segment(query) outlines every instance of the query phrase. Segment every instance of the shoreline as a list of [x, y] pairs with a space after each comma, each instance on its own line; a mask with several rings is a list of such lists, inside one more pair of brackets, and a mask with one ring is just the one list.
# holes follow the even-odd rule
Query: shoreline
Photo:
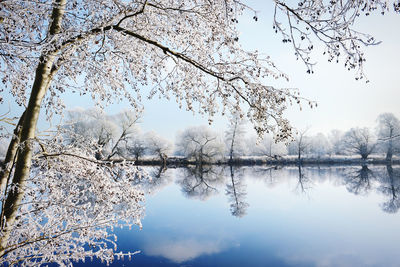
[[[400, 159], [396, 158], [391, 161], [388, 161], [384, 158], [371, 158], [363, 161], [361, 158], [302, 158], [300, 161], [296, 158], [287, 158], [283, 157], [279, 158], [263, 157], [256, 157], [236, 158], [231, 161], [228, 159], [223, 159], [212, 161], [204, 161], [200, 164], [194, 160], [181, 157], [168, 157], [163, 160], [159, 158], [152, 158], [140, 159], [137, 161], [131, 158], [118, 158], [107, 160], [97, 160], [101, 164], [108, 164], [126, 162], [131, 163], [136, 166], [162, 166], [172, 168], [176, 168], [188, 166], [204, 165], [227, 166], [271, 166], [296, 166], [300, 165], [305, 166], [336, 166], [340, 165], [349, 166], [378, 165], [390, 165], [395, 166], [400, 165]], [[0, 159], [0, 167], [3, 167], [3, 159]]]
[[[296, 158], [284, 158], [278, 159], [264, 158], [241, 158], [239, 159], [233, 159], [231, 162], [229, 159], [225, 159], [208, 162], [203, 162], [204, 165], [214, 165], [237, 166], [260, 166], [264, 165], [269, 166], [275, 166], [308, 165], [383, 165], [400, 165], [400, 159], [395, 159], [391, 161], [384, 159], [373, 158], [365, 160], [359, 159], [323, 158], [318, 159], [312, 158], [306, 158], [299, 160]], [[199, 163], [193, 160], [189, 160], [185, 158], [173, 157], [169, 157], [164, 160], [158, 159], [143, 159], [133, 163], [138, 166], [157, 166], [164, 165], [167, 167], [181, 167], [193, 165], [199, 165]], [[129, 161], [135, 161], [133, 160], [125, 159]]]

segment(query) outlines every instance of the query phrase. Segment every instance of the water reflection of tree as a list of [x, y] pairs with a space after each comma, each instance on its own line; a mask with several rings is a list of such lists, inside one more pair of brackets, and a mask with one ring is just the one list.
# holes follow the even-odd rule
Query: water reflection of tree
[[179, 178], [178, 176], [177, 182], [181, 187], [182, 192], [189, 198], [197, 198], [201, 200], [205, 200], [212, 195], [218, 193], [217, 186], [223, 182], [224, 178], [223, 174], [223, 170], [214, 166], [210, 165], [199, 164], [195, 166], [188, 166], [182, 170]]
[[236, 170], [232, 165], [230, 168], [230, 178], [227, 183], [226, 188], [226, 194], [229, 198], [231, 214], [236, 217], [242, 217], [246, 215], [249, 204], [245, 200], [247, 194], [246, 190], [246, 186], [243, 180], [243, 169]]
[[282, 167], [278, 166], [272, 166], [270, 167], [253, 167], [250, 169], [251, 173], [250, 176], [257, 179], [264, 180], [268, 185], [272, 185], [277, 183], [278, 178], [277, 174], [276, 176], [277, 171], [282, 169]]
[[377, 190], [381, 192], [389, 199], [381, 205], [383, 211], [390, 213], [395, 213], [399, 210], [400, 206], [400, 197], [399, 199], [400, 192], [400, 169], [391, 167], [393, 165], [386, 165], [386, 175], [384, 174], [380, 175], [380, 180], [381, 184]]
[[299, 163], [298, 168], [298, 179], [296, 187], [296, 190], [302, 193], [306, 193], [307, 191], [308, 190], [312, 188], [312, 181], [305, 173], [301, 165]]
[[367, 165], [362, 165], [361, 169], [357, 169], [351, 168], [350, 169], [345, 171], [344, 176], [345, 176], [344, 181], [345, 184], [348, 191], [355, 194], [356, 195], [364, 195], [368, 193], [371, 189], [372, 187], [371, 183], [371, 179], [375, 179], [375, 175], [373, 171], [369, 169]]
[[[387, 165], [386, 168], [378, 167], [374, 168], [373, 170], [369, 169], [367, 165], [363, 165], [362, 167], [355, 170], [354, 168], [348, 169], [345, 170], [345, 176], [344, 181], [346, 185], [348, 191], [357, 195], [365, 195], [373, 189], [375, 189], [380, 192], [387, 197], [387, 201], [381, 204], [382, 210], [388, 213], [396, 213], [400, 208], [400, 168], [395, 168], [391, 165]], [[375, 188], [372, 182], [377, 181], [379, 184]]]
[[152, 194], [158, 191], [172, 182], [172, 178], [166, 167], [164, 165], [160, 165], [160, 166], [149, 167], [144, 169], [148, 174], [148, 176], [144, 177], [136, 177], [138, 178], [134, 180], [136, 184], [140, 184], [145, 192]]
[[[297, 182], [295, 190], [301, 193], [305, 193], [312, 188], [313, 182], [311, 178], [307, 175], [304, 170], [305, 168], [298, 164], [297, 168], [293, 168], [289, 167], [282, 168], [281, 166], [276, 166], [256, 168], [252, 169], [251, 176], [259, 179], [263, 179], [269, 186], [272, 185], [272, 186], [278, 183], [283, 181], [285, 177], [297, 177]], [[285, 175], [285, 171], [288, 172]]]

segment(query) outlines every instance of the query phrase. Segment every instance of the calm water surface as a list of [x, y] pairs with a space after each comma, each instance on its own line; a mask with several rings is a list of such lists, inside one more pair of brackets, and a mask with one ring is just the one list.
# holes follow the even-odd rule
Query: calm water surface
[[[111, 266], [400, 266], [400, 213], [397, 212], [400, 206], [400, 168], [387, 166], [369, 167], [296, 167], [274, 168], [267, 167], [237, 168], [210, 168], [170, 169], [161, 173], [157, 168], [147, 170], [155, 177], [142, 185], [148, 193], [146, 203], [146, 216], [142, 223], [144, 228], [115, 230], [118, 237], [118, 249], [122, 251], [142, 251], [131, 260], [115, 261]], [[102, 265], [97, 262], [86, 262], [86, 265]]]

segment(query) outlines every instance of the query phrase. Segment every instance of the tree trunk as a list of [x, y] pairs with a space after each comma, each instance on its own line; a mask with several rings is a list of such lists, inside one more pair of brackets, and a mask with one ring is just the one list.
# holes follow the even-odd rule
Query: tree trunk
[[239, 204], [237, 196], [235, 183], [234, 179], [234, 175], [233, 166], [231, 165], [230, 167], [231, 179], [233, 192], [236, 206], [237, 208], [239, 205]]
[[396, 199], [397, 198], [396, 194], [396, 190], [394, 184], [394, 179], [393, 168], [391, 164], [387, 164], [386, 167], [387, 171], [390, 181], [390, 187], [392, 194], [392, 199]]
[[[48, 89], [53, 75], [52, 68], [57, 54], [57, 50], [41, 56], [35, 73], [35, 77], [28, 105], [25, 111], [22, 126], [20, 142], [23, 148], [18, 150], [16, 165], [13, 179], [13, 183], [19, 189], [10, 191], [6, 198], [3, 206], [2, 215], [0, 219], [0, 224], [2, 231], [2, 235], [0, 241], [0, 258], [4, 255], [6, 251], [8, 241], [16, 219], [19, 207], [24, 195], [24, 188], [29, 177], [31, 164], [33, 139], [35, 138], [36, 127], [40, 111], [41, 103]], [[61, 30], [61, 21], [65, 10], [66, 0], [54, 0], [51, 20], [51, 24], [49, 28], [49, 35], [55, 35]]]
[[393, 152], [391, 148], [392, 147], [390, 147], [387, 152], [386, 157], [386, 161], [391, 162], [392, 160]]
[[203, 147], [201, 147], [199, 153], [199, 161], [198, 159], [199, 163], [197, 163], [201, 165], [203, 162]]
[[392, 161], [393, 151], [393, 129], [391, 129], [390, 134], [388, 148], [386, 155], [386, 161], [390, 162]]
[[301, 161], [301, 150], [299, 147], [298, 152], [298, 162], [300, 165]]
[[17, 214], [18, 209], [24, 194], [24, 188], [26, 184], [26, 181], [29, 176], [31, 164], [33, 140], [35, 137], [36, 126], [40, 111], [40, 106], [48, 87], [48, 81], [54, 57], [51, 57], [38, 65], [30, 99], [26, 110], [22, 126], [20, 145], [21, 143], [22, 147], [18, 151], [14, 176], [13, 180], [13, 184], [17, 186], [18, 190], [11, 190], [5, 200], [2, 217], [0, 218], [3, 235], [1, 238], [0, 247], [0, 257], [4, 253], [4, 249], [6, 248], [8, 239], [14, 224]]
[[361, 154], [362, 160], [367, 160], [368, 156], [368, 154], [363, 153]]

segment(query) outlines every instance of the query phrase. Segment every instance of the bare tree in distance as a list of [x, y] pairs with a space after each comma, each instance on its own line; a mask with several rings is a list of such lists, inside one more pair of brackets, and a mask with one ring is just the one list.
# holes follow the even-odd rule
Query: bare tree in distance
[[99, 152], [96, 152], [96, 157], [98, 160], [105, 159], [109, 160], [116, 155], [123, 156], [123, 152], [124, 148], [130, 139], [138, 133], [139, 129], [137, 125], [140, 118], [141, 118], [141, 114], [126, 110], [120, 112], [114, 115], [107, 115], [101, 109], [95, 108], [93, 109], [77, 109], [68, 111], [68, 120], [64, 127], [70, 130], [71, 134], [66, 133], [67, 140], [72, 144], [81, 145], [82, 140], [92, 140], [96, 141], [99, 148]]
[[126, 148], [126, 154], [129, 156], [134, 156], [134, 158], [136, 162], [140, 160], [141, 157], [145, 155], [147, 148], [148, 150], [147, 146], [146, 141], [142, 133], [138, 133], [132, 138], [130, 138], [130, 139], [126, 145], [125, 150]]
[[225, 133], [225, 141], [228, 149], [227, 150], [229, 157], [229, 163], [232, 163], [235, 156], [239, 156], [245, 154], [245, 148], [244, 144], [246, 131], [246, 122], [238, 113], [233, 113], [230, 118], [229, 125], [228, 123], [228, 128]]
[[178, 152], [182, 154], [189, 159], [194, 160], [198, 164], [200, 164], [214, 161], [218, 158], [222, 157], [224, 153], [224, 145], [219, 136], [216, 132], [212, 131], [209, 127], [205, 126], [198, 126], [196, 127], [190, 127], [186, 129], [177, 136], [176, 148]]
[[342, 131], [335, 129], [334, 129], [330, 131], [328, 135], [328, 141], [329, 139], [331, 153], [332, 153], [336, 155], [341, 155], [345, 153], [342, 140], [344, 134]]
[[327, 154], [330, 152], [330, 145], [328, 140], [324, 134], [323, 133], [319, 133], [310, 137], [310, 143], [309, 152], [315, 156], [317, 156], [318, 159]]
[[375, 138], [369, 128], [366, 127], [362, 128], [352, 128], [348, 131], [347, 131], [343, 137], [343, 143], [345, 150], [351, 153], [359, 154], [361, 156], [362, 160], [366, 160], [371, 153], [375, 150], [376, 146], [376, 142]]
[[[115, 117], [120, 129], [118, 136], [115, 138], [114, 143], [111, 150], [109, 156], [108, 154], [107, 159], [111, 159], [114, 155], [118, 154], [120, 156], [124, 156], [122, 151], [129, 141], [133, 136], [138, 134], [139, 130], [137, 125], [141, 117], [141, 113], [134, 113], [131, 111], [125, 110], [113, 116]], [[124, 146], [121, 145], [123, 142]]]
[[269, 134], [265, 134], [262, 138], [261, 140], [257, 140], [257, 137], [253, 136], [248, 139], [249, 146], [253, 147], [252, 148], [252, 153], [259, 156], [263, 156], [276, 159], [286, 154], [287, 153], [287, 149], [285, 145], [281, 142], [276, 142], [273, 137], [273, 136]]
[[151, 132], [146, 133], [146, 144], [150, 153], [154, 155], [157, 155], [159, 158], [163, 163], [165, 165], [169, 154], [173, 152], [173, 146], [170, 141], [162, 137], [153, 131]]
[[400, 152], [400, 122], [398, 118], [393, 115], [395, 114], [389, 113], [383, 113], [378, 116], [377, 120], [378, 124], [377, 129], [378, 137], [378, 141], [380, 141], [382, 146], [385, 150], [386, 156], [386, 160], [391, 163], [393, 154]]
[[73, 144], [77, 146], [82, 145], [82, 139], [91, 142], [92, 140], [97, 143], [98, 149], [95, 156], [98, 160], [107, 156], [112, 146], [112, 139], [115, 138], [118, 133], [118, 125], [103, 111], [97, 108], [89, 109], [76, 108], [67, 112], [68, 119], [64, 127], [70, 131], [70, 135], [67, 131], [66, 140], [69, 144]]
[[305, 128], [307, 129], [302, 130], [298, 130], [294, 138], [293, 142], [289, 144], [289, 150], [290, 150], [292, 154], [296, 154], [297, 156], [298, 162], [301, 163], [301, 159], [302, 155], [306, 153], [310, 146], [310, 142], [309, 138], [306, 134], [309, 129], [309, 127]]

